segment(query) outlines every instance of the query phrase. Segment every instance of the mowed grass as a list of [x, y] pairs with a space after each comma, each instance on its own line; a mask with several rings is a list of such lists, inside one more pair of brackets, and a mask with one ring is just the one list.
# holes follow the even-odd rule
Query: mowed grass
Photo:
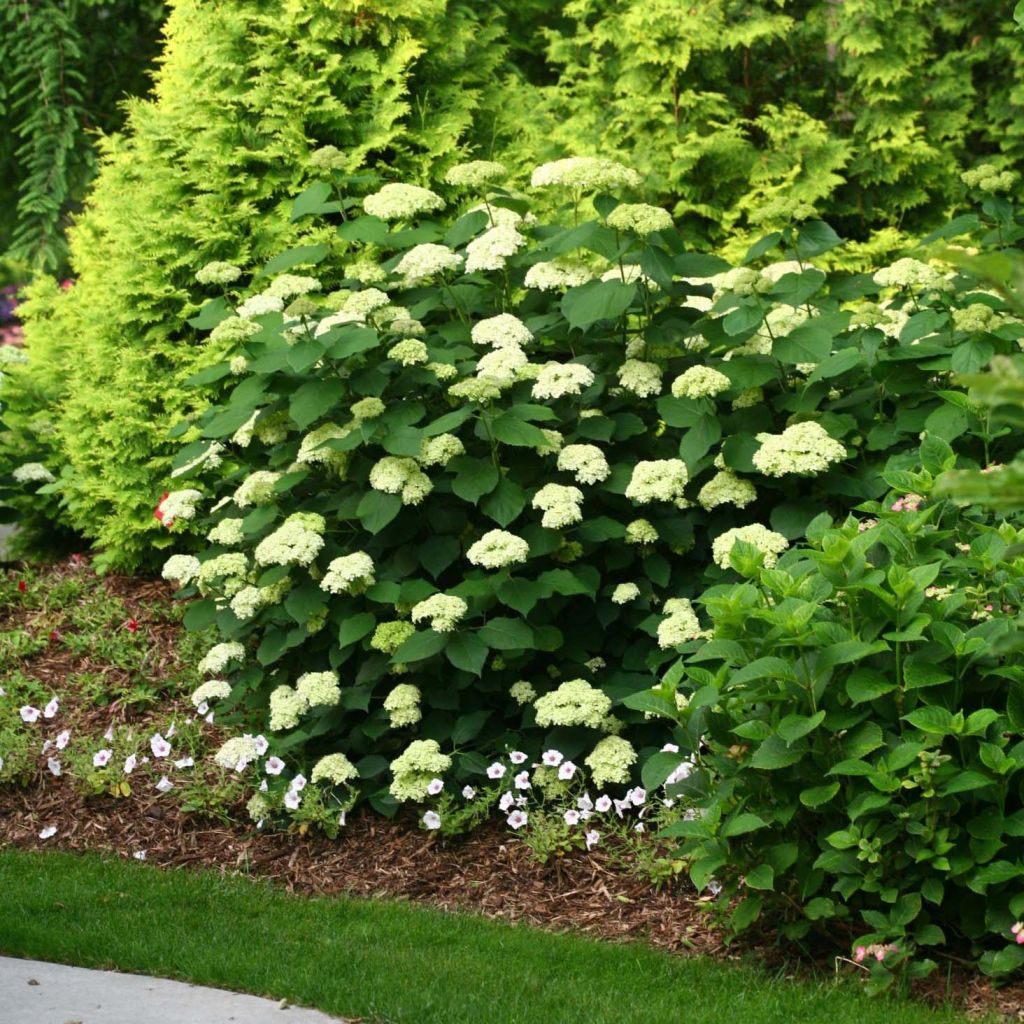
[[867, 998], [852, 984], [813, 983], [770, 976], [758, 969], [701, 958], [676, 958], [636, 944], [611, 944], [386, 901], [299, 897], [246, 878], [152, 867], [98, 856], [7, 850], [0, 853], [0, 953], [94, 967], [111, 967], [255, 993], [381, 1024], [726, 1024], [962, 1024], [967, 1018], [912, 1003]]

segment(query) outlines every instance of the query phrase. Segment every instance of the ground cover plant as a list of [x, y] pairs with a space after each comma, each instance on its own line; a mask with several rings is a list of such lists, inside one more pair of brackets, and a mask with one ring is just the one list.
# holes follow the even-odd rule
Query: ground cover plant
[[[0, 854], [0, 879], [10, 896], [10, 912], [0, 924], [0, 951], [169, 975], [196, 982], [244, 989], [370, 1021], [458, 1024], [486, 1019], [497, 1024], [592, 1021], [657, 1022], [679, 1018], [711, 1024], [726, 1016], [740, 1024], [824, 1019], [861, 1024], [950, 1024], [967, 1019], [950, 1011], [932, 1011], [909, 1003], [871, 1000], [852, 990], [765, 976], [749, 969], [700, 959], [675, 959], [641, 947], [601, 943], [391, 903], [297, 898], [241, 878], [225, 878], [211, 873], [157, 872], [147, 867], [85, 856], [42, 855], [11, 850]], [[253, 941], [238, 942], [237, 921], [250, 921]], [[310, 935], [317, 936], [317, 957], [310, 958]]]

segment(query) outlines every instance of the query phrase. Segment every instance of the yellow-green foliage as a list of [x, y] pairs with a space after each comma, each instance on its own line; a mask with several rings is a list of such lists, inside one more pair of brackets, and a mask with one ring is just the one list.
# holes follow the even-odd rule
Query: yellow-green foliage
[[[572, 153], [618, 157], [648, 175], [660, 200], [686, 223], [695, 241], [719, 243], [742, 235], [740, 244], [813, 211], [845, 236], [864, 241], [880, 228], [899, 227], [904, 233], [934, 226], [965, 194], [958, 173], [984, 158], [1011, 167], [1023, 157], [1024, 46], [1009, 5], [971, 0], [737, 0], [565, 0], [552, 6], [529, 40], [512, 41], [526, 76], [509, 84], [517, 97], [505, 106], [521, 113], [517, 123], [501, 125], [516, 141], [512, 151], [527, 164]], [[504, 0], [511, 17], [518, 0]]]
[[[42, 282], [25, 310], [30, 368], [10, 376], [3, 399], [10, 405], [7, 443], [30, 451], [48, 450], [47, 464], [59, 477], [64, 522], [99, 543], [110, 565], [135, 565], [152, 546], [153, 508], [167, 482], [167, 427], [199, 397], [183, 388], [182, 381], [221, 352], [209, 352], [186, 322], [208, 295], [194, 281], [195, 270], [213, 258], [255, 268], [310, 230], [289, 223], [290, 200], [320, 173], [309, 165], [310, 152], [327, 143], [340, 149], [349, 169], [377, 168], [384, 177], [414, 180], [461, 155], [503, 52], [493, 29], [479, 22], [473, 6], [442, 0], [229, 0], [175, 0], [152, 99], [130, 101], [125, 134], [102, 140], [100, 174], [70, 240], [75, 287], [63, 292]], [[26, 412], [42, 395], [53, 405], [54, 431], [40, 436]]]

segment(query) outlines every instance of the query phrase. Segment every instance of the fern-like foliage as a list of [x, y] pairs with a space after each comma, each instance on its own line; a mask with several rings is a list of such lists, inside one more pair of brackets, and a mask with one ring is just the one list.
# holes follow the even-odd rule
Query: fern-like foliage
[[66, 264], [65, 228], [97, 166], [92, 135], [98, 130], [111, 130], [121, 124], [118, 104], [127, 92], [145, 88], [144, 72], [154, 52], [158, 27], [163, 15], [163, 3], [122, 0], [7, 0], [0, 4], [0, 113], [7, 131], [0, 137], [0, 252], [33, 268], [60, 272]]

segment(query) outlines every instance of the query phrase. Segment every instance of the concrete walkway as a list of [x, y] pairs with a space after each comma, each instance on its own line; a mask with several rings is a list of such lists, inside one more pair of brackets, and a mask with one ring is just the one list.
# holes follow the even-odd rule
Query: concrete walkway
[[312, 1010], [293, 1008], [282, 1009], [278, 1002], [173, 981], [0, 957], [0, 1024], [345, 1024], [338, 1019]]

